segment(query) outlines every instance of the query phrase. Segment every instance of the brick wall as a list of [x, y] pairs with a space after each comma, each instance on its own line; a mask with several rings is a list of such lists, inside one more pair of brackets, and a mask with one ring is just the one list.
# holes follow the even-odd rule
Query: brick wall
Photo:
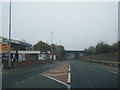
[[[19, 61], [11, 62], [11, 67], [14, 68], [12, 67], [18, 68], [30, 66], [39, 65], [44, 63], [48, 63], [50, 61], [48, 60], [30, 60], [28, 61]], [[3, 63], [3, 69], [9, 68], [8, 67], [8, 63]]]

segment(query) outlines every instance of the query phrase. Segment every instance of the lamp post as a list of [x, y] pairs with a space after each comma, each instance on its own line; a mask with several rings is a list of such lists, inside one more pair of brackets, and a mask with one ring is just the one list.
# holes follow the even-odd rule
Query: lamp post
[[9, 13], [9, 42], [8, 40], [9, 44], [9, 48], [8, 53], [9, 53], [8, 66], [10, 70], [11, 66], [11, 0], [10, 0]]
[[51, 58], [53, 61], [53, 53], [52, 42], [52, 36], [53, 32], [51, 32]]
[[[116, 34], [116, 41], [119, 41], [118, 40], [118, 36], [117, 31], [119, 30], [115, 30]], [[116, 43], [117, 43], [118, 42], [116, 42]]]
[[[59, 48], [60, 60], [62, 59], [61, 56], [62, 56], [61, 53], [61, 48]], [[61, 45], [61, 40], [59, 40], [59, 45]]]
[[[119, 51], [118, 42], [119, 44], [118, 39], [118, 35], [117, 31], [119, 30], [115, 30], [116, 34], [116, 41], [117, 47], [116, 45], [117, 51], [116, 52], [118, 53], [116, 54], [117, 56], [118, 59], [119, 52], [118, 49]], [[119, 67], [120, 67], [119, 63], [118, 66]]]

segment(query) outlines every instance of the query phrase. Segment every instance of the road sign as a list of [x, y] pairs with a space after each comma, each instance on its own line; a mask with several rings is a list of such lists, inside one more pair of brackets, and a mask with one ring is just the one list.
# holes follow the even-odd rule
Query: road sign
[[0, 52], [8, 52], [9, 48], [8, 46], [8, 42], [6, 41], [2, 41], [4, 42], [0, 43]]

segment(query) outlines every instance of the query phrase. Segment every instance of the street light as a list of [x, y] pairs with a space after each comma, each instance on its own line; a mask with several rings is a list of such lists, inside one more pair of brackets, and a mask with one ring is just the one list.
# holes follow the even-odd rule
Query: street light
[[118, 36], [117, 31], [119, 30], [115, 30], [116, 34], [116, 41], [118, 41]]
[[[117, 51], [117, 55], [119, 55], [118, 46], [118, 35], [117, 31], [119, 30], [115, 30], [116, 34], [116, 41], [117, 47], [116, 45]], [[118, 59], [118, 56], [117, 57]], [[119, 66], [119, 65], [118, 64], [118, 66]]]
[[51, 59], [53, 60], [53, 54], [52, 43], [52, 36], [53, 32], [51, 32], [51, 56], [52, 58]]
[[51, 46], [52, 44], [52, 36], [53, 32], [51, 32]]
[[9, 49], [8, 51], [9, 55], [8, 64], [9, 70], [11, 67], [11, 0], [10, 0], [9, 13]]

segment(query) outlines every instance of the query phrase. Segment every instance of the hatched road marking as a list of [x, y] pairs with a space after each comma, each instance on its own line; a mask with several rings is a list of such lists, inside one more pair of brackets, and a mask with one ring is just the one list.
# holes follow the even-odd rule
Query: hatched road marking
[[44, 75], [55, 76], [59, 76], [67, 74], [68, 73], [64, 73], [60, 74], [55, 74], [57, 75], [50, 74], [46, 74]]
[[69, 88], [67, 89], [70, 89], [70, 85], [69, 85], [71, 81], [70, 67], [70, 62], [65, 62], [61, 64], [52, 69], [51, 69], [46, 72], [42, 72], [44, 73], [40, 74], [46, 77], [56, 81], [65, 85]]

